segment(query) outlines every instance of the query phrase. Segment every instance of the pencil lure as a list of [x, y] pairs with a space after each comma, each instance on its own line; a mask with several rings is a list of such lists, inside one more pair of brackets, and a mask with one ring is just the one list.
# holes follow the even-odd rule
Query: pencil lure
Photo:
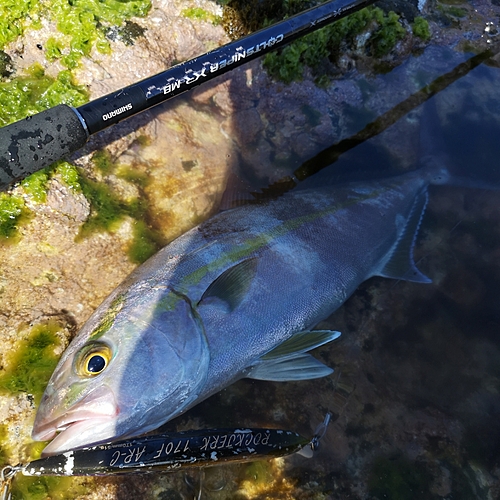
[[311, 443], [311, 441], [294, 432], [287, 430], [242, 428], [244, 429], [220, 429], [191, 431], [161, 434], [90, 447], [45, 457], [20, 466], [19, 471], [26, 476], [52, 475], [75, 476], [89, 476], [139, 473], [163, 470], [171, 470], [190, 467], [215, 465], [228, 462], [240, 462], [272, 458], [288, 455], [299, 451]]
[[215, 429], [188, 431], [153, 435], [69, 451], [58, 455], [51, 455], [28, 463], [15, 466], [8, 465], [0, 470], [0, 500], [11, 500], [10, 486], [12, 481], [18, 473], [28, 476], [90, 476], [144, 473], [159, 471], [173, 471], [178, 469], [210, 466], [232, 462], [241, 462], [275, 458], [296, 453], [308, 458], [312, 457], [326, 431], [331, 419], [331, 413], [327, 412], [323, 422], [318, 425], [313, 436], [310, 440], [293, 431], [261, 428]]

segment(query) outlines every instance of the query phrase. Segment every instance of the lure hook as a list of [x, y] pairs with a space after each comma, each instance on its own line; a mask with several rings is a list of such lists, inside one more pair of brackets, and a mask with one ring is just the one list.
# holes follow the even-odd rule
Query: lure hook
[[310, 443], [311, 448], [314, 453], [319, 447], [321, 438], [323, 437], [326, 432], [328, 426], [330, 422], [332, 414], [329, 411], [325, 416], [324, 421], [317, 426], [315, 433]]
[[318, 425], [312, 438], [310, 442], [303, 448], [296, 453], [306, 458], [313, 458], [314, 452], [318, 450], [320, 443], [320, 441], [326, 432], [328, 426], [330, 422], [332, 414], [328, 411], [323, 421]]
[[10, 485], [13, 479], [17, 472], [21, 471], [23, 468], [21, 465], [15, 466], [6, 465], [0, 472], [0, 500], [11, 500]]

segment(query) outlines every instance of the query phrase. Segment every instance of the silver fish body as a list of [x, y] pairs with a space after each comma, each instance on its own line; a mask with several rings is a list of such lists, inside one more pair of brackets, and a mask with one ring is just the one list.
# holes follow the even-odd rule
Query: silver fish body
[[121, 438], [136, 436], [155, 428], [242, 377], [276, 380], [299, 380], [327, 375], [332, 371], [304, 352], [337, 337], [338, 332], [309, 331], [343, 304], [361, 282], [375, 275], [429, 282], [413, 265], [412, 246], [427, 200], [427, 186], [431, 183], [443, 183], [442, 175], [422, 170], [382, 181], [297, 190], [263, 204], [246, 206], [223, 212], [191, 230], [164, 248], [135, 271], [95, 311], [65, 352], [48, 385], [36, 418], [32, 437], [41, 440], [54, 439], [45, 450], [46, 455]]

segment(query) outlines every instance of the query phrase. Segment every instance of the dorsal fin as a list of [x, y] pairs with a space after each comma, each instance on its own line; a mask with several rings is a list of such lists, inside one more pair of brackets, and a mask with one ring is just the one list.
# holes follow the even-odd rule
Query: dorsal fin
[[400, 237], [392, 249], [390, 257], [382, 269], [374, 274], [384, 277], [392, 278], [421, 283], [431, 283], [430, 279], [418, 270], [414, 262], [413, 255], [413, 250], [416, 238], [427, 203], [428, 199], [428, 194], [426, 189], [419, 193], [416, 197], [404, 229]]
[[211, 284], [204, 293], [199, 303], [211, 297], [215, 297], [227, 303], [230, 311], [234, 310], [240, 303], [246, 294], [256, 274], [257, 258], [250, 258], [239, 263], [226, 270], [217, 278]]

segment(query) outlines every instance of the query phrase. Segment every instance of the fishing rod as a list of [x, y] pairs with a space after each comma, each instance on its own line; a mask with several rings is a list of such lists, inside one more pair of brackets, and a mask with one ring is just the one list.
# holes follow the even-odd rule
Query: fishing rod
[[300, 37], [319, 29], [373, 3], [376, 0], [331, 0], [202, 55], [177, 65], [163, 72], [99, 98], [77, 108], [62, 104], [6, 126], [0, 129], [0, 189], [37, 171], [75, 152], [84, 146], [90, 136], [134, 115], [168, 100], [269, 52], [277, 49]]

